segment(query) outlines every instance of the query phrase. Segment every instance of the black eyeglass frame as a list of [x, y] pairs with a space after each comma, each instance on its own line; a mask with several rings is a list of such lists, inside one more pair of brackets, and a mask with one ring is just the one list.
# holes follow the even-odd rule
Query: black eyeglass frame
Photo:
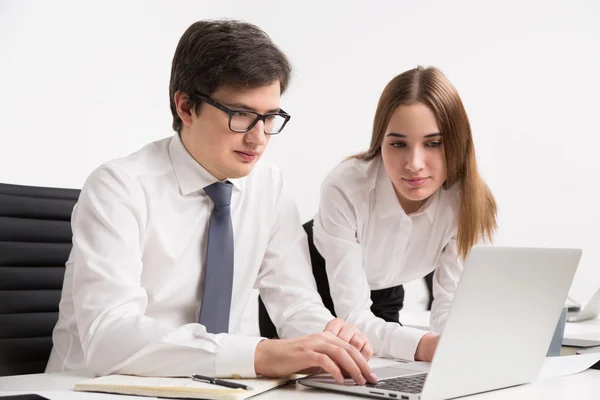
[[[201, 93], [196, 93], [192, 96], [226, 113], [229, 117], [228, 126], [231, 131], [237, 133], [244, 133], [250, 131], [256, 124], [260, 120], [266, 123], [266, 119], [270, 116], [279, 116], [284, 118], [284, 122], [278, 132], [271, 133], [264, 131], [265, 134], [270, 135], [277, 135], [282, 131], [291, 118], [291, 116], [282, 109], [277, 113], [271, 113], [261, 114], [250, 110], [232, 109], [220, 103]], [[257, 115], [255, 119], [246, 130], [236, 130], [231, 127], [231, 123], [234, 113], [241, 113], [254, 114]]]

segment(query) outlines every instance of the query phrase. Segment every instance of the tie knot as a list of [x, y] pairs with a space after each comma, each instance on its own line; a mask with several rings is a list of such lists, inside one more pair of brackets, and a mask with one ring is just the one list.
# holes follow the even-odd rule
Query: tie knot
[[232, 190], [232, 184], [228, 181], [223, 182], [216, 182], [204, 188], [205, 193], [210, 197], [216, 207], [223, 207], [230, 206]]

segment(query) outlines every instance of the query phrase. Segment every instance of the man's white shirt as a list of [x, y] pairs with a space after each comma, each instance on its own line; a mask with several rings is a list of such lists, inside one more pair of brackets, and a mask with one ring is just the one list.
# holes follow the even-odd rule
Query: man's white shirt
[[213, 204], [202, 188], [218, 181], [188, 154], [178, 134], [146, 146], [130, 156], [106, 163], [93, 172], [87, 180], [72, 214], [73, 247], [67, 263], [60, 305], [59, 319], [53, 334], [53, 348], [46, 372], [73, 370], [88, 371], [101, 375], [113, 373], [162, 376], [187, 376], [196, 373], [225, 377], [254, 377], [254, 350], [261, 338], [238, 335], [243, 312], [254, 288], [258, 288], [280, 337], [285, 338], [320, 332], [333, 317], [322, 305], [312, 274], [305, 234], [294, 202], [286, 193], [280, 172], [273, 165], [260, 161], [248, 177], [228, 180], [233, 184], [231, 215], [234, 233], [234, 277], [228, 334], [210, 334], [197, 322], [202, 298], [208, 226]]

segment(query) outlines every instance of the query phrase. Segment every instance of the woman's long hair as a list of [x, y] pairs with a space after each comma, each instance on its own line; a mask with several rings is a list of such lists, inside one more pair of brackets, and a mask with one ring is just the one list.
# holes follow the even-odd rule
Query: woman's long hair
[[493, 234], [497, 227], [496, 215], [497, 207], [493, 196], [478, 172], [470, 124], [462, 102], [455, 88], [441, 71], [433, 67], [417, 67], [401, 74], [392, 79], [385, 88], [379, 101], [374, 119], [370, 148], [365, 152], [351, 157], [367, 161], [381, 155], [381, 146], [392, 114], [398, 106], [421, 103], [429, 107], [434, 113], [444, 139], [444, 146], [446, 157], [447, 179], [443, 186], [446, 190], [456, 184], [460, 185], [460, 208], [458, 220], [458, 234], [457, 239], [459, 255], [464, 259], [472, 247], [481, 239], [491, 241]]

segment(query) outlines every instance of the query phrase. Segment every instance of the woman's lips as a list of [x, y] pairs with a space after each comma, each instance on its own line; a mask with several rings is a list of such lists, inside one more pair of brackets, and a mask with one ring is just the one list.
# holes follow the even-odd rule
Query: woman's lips
[[413, 187], [419, 187], [425, 184], [428, 178], [414, 178], [406, 179], [408, 178], [403, 178], [403, 181], [407, 183], [408, 186]]

